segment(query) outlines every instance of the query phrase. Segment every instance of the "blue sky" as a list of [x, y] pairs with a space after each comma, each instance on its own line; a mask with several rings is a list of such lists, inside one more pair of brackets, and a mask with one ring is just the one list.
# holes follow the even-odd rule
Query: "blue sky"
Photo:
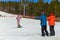
[[[1, 0], [0, 1], [8, 2], [9, 0]], [[19, 0], [10, 0], [11, 1], [16, 1], [17, 2]]]
[[[44, 2], [49, 2], [50, 4], [51, 0], [44, 0]], [[8, 0], [0, 0], [1, 1], [10, 1]], [[9, 0], [12, 1], [19, 1], [17, 0]], [[38, 0], [34, 0], [35, 1], [33, 2], [38, 2]], [[30, 0], [32, 1], [34, 1], [32, 0]]]
[[50, 3], [52, 0], [44, 0], [44, 2], [46, 2]]
[[[50, 0], [44, 0], [42, 1], [50, 3], [52, 1]], [[36, 2], [39, 0], [34, 0]]]

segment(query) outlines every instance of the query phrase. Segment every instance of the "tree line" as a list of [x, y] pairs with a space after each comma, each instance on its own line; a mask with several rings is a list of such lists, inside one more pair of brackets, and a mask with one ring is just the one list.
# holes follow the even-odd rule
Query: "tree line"
[[38, 0], [38, 2], [34, 2], [34, 1], [31, 2], [27, 0], [25, 3], [24, 0], [23, 0], [22, 4], [21, 1], [17, 2], [12, 2], [10, 1], [6, 2], [0, 1], [0, 11], [3, 11], [8, 12], [14, 14], [18, 14], [23, 15], [24, 11], [23, 12], [24, 8], [23, 5], [26, 4], [27, 4], [26, 9], [25, 7], [26, 13], [25, 11], [26, 15], [33, 16], [31, 15], [35, 16], [39, 16], [40, 15], [42, 10], [44, 11], [47, 16], [51, 13], [49, 12], [54, 12], [56, 17], [60, 17], [60, 2], [57, 0], [53, 1], [55, 0], [52, 0], [50, 3], [46, 2], [42, 1], [44, 0]]

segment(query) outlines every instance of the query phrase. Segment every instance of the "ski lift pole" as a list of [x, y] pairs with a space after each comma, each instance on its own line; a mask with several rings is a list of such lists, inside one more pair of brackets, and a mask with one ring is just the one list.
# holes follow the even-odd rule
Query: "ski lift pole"
[[27, 7], [26, 0], [24, 0], [25, 2], [23, 5], [22, 2], [23, 4], [23, 0], [21, 0], [21, 6], [23, 6], [24, 10], [23, 11], [23, 16], [27, 15], [26, 14], [26, 5]]
[[26, 9], [25, 11], [26, 5], [24, 5], [24, 11], [23, 15], [25, 16], [26, 12], [25, 13]]

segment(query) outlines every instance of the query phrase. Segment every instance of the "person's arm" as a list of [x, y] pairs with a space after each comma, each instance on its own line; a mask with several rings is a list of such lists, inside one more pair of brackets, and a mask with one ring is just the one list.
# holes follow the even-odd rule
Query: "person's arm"
[[21, 16], [18, 18], [21, 19]]

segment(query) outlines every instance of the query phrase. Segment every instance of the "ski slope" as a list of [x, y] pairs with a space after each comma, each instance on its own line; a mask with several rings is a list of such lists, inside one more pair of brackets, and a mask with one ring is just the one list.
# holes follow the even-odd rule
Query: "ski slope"
[[11, 16], [16, 16], [16, 15], [11, 14], [1, 11], [0, 10], [0, 15], [2, 16], [13, 17]]
[[[40, 20], [31, 19], [25, 18], [21, 18], [21, 22], [20, 20], [22, 28], [17, 28], [16, 20], [16, 16], [13, 17], [0, 17], [0, 40], [60, 40], [60, 22], [56, 22], [55, 28], [56, 34], [55, 36], [50, 36], [46, 37], [48, 36], [42, 37], [41, 34], [40, 21]], [[47, 24], [48, 28], [48, 33], [49, 31], [49, 26]], [[7, 14], [7, 13], [3, 12], [2, 16], [4, 13]], [[12, 13], [11, 15], [13, 16]], [[1, 13], [1, 12], [0, 11], [0, 13]]]

